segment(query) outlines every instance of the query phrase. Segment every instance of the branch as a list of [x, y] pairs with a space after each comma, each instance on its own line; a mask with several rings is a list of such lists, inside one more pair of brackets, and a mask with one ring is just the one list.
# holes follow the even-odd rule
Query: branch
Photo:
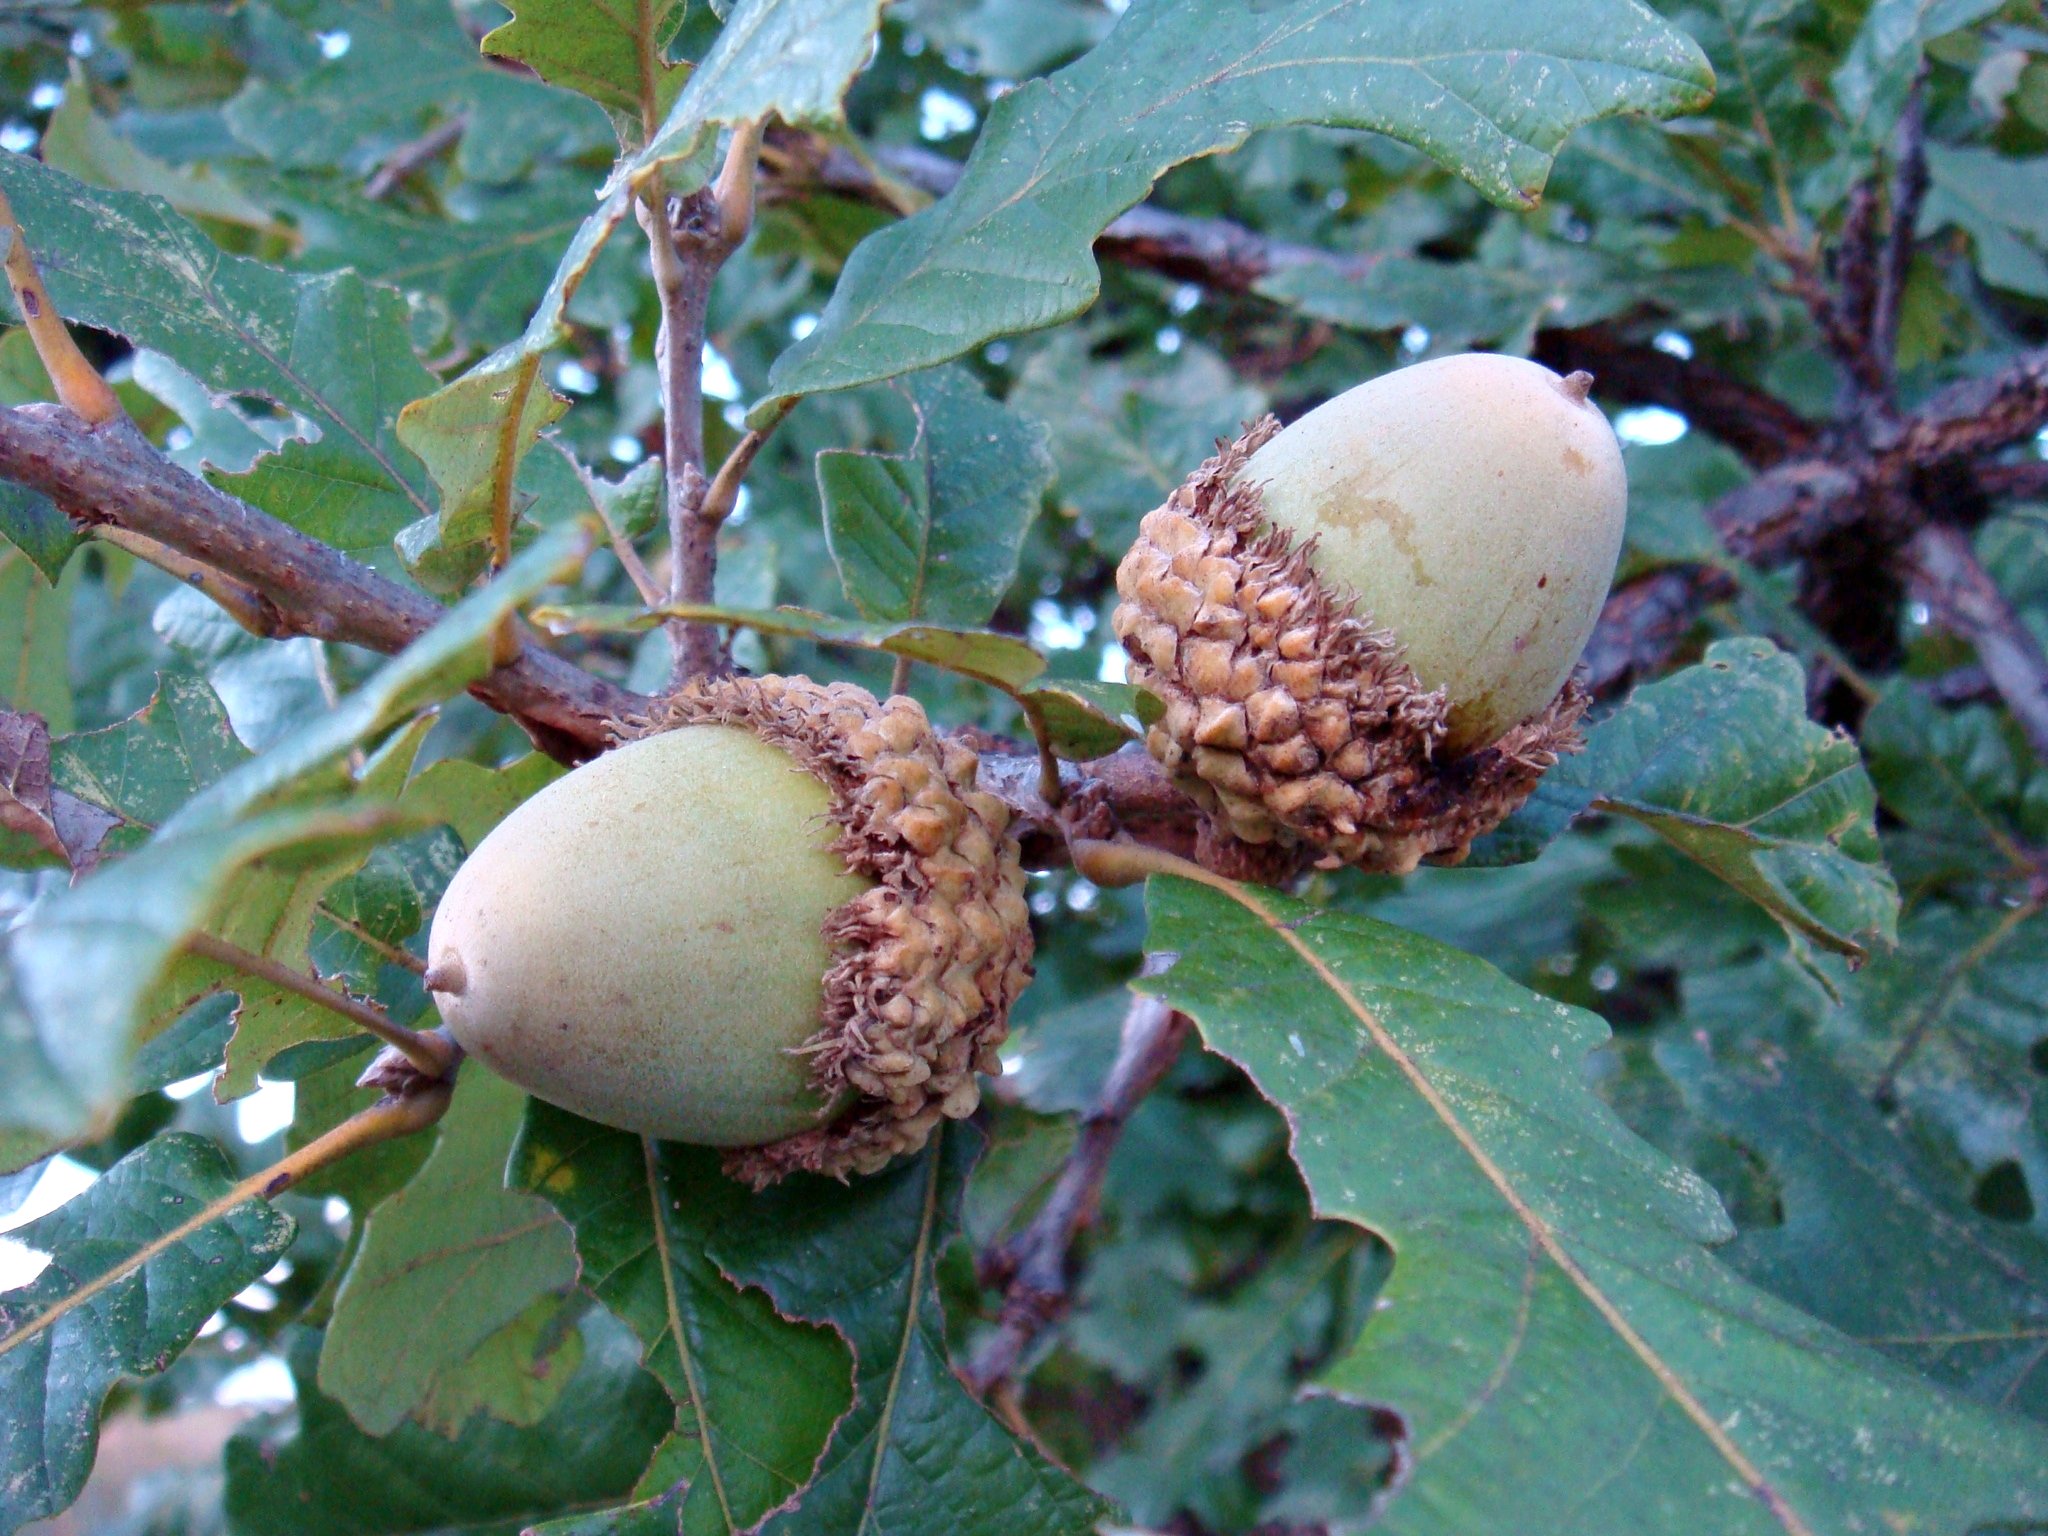
[[1050, 1194], [1024, 1232], [982, 1257], [982, 1283], [1006, 1289], [998, 1329], [977, 1351], [965, 1374], [971, 1388], [983, 1397], [1010, 1378], [1025, 1350], [1044, 1328], [1067, 1309], [1070, 1253], [1074, 1240], [1095, 1215], [1108, 1166], [1130, 1116], [1176, 1061], [1189, 1028], [1189, 1020], [1153, 997], [1134, 997], [1125, 1017], [1118, 1056], [1095, 1102], [1083, 1116], [1076, 1144]]
[[[1759, 467], [1817, 450], [1819, 429], [1777, 398], [1698, 362], [1675, 357], [1602, 327], [1538, 332], [1535, 356], [1562, 374], [1584, 369], [1595, 374], [1604, 397], [1619, 402], [1663, 405], [1676, 410]], [[1097, 256], [1229, 293], [1246, 293], [1275, 271], [1317, 266], [1354, 279], [1373, 265], [1374, 257], [1340, 254], [1267, 237], [1227, 220], [1190, 217], [1144, 202], [1113, 221], [1095, 242]], [[902, 214], [902, 199], [892, 179], [930, 196], [942, 196], [959, 181], [961, 165], [932, 151], [912, 146], [888, 146], [876, 151], [877, 170], [851, 152], [808, 135], [779, 130], [774, 138], [778, 173], [769, 191], [784, 198], [818, 187]]]
[[[422, 635], [447, 613], [432, 597], [390, 579], [190, 474], [161, 456], [125, 417], [94, 428], [63, 407], [42, 405], [0, 411], [0, 475], [40, 491], [80, 524], [128, 529], [262, 593], [293, 632], [394, 654]], [[609, 724], [631, 711], [639, 699], [523, 639], [516, 657], [469, 689], [483, 702], [516, 718], [544, 751], [570, 762], [593, 756], [609, 744]]]
[[1983, 494], [1994, 499], [2037, 500], [2048, 496], [2048, 460], [2035, 459], [2008, 463], [1996, 463], [1977, 467], [1974, 472], [1978, 487]]
[[[709, 298], [716, 274], [745, 237], [752, 222], [755, 165], [764, 125], [755, 121], [734, 129], [717, 183], [679, 198], [651, 198], [640, 204], [640, 219], [649, 239], [651, 262], [662, 318], [656, 349], [664, 412], [664, 464], [671, 545], [670, 601], [677, 603], [710, 603], [715, 585], [717, 520], [703, 515], [709, 490], [704, 461], [701, 379]], [[719, 671], [722, 660], [717, 627], [672, 619], [668, 625], [673, 659], [672, 684]]]
[[1936, 622], [1971, 644], [1984, 671], [2027, 736], [2038, 759], [2048, 763], [2048, 657], [1975, 556], [1966, 532], [1943, 525], [1930, 525], [1920, 530], [1903, 553], [1910, 588], [1929, 608]]
[[2032, 437], [2048, 425], [2048, 347], [2021, 353], [2010, 365], [1994, 374], [1961, 381], [1938, 392], [1905, 422], [1894, 440], [1879, 445], [1881, 453], [1917, 468], [1946, 461], [1988, 455]]
[[284, 638], [296, 632], [268, 598], [251, 587], [140, 534], [109, 524], [94, 528], [94, 537], [125, 551], [204, 593], [248, 633], [266, 639]]

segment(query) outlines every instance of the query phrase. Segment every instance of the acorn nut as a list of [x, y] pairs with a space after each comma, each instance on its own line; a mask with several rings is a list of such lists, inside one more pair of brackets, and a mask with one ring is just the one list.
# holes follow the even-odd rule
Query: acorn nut
[[1131, 660], [1131, 680], [1159, 695], [1167, 709], [1148, 734], [1149, 749], [1214, 816], [1205, 832], [1204, 861], [1283, 876], [1311, 862], [1404, 872], [1424, 858], [1451, 863], [1522, 802], [1559, 754], [1576, 749], [1585, 696], [1569, 677], [1596, 621], [1618, 559], [1627, 499], [1621, 451], [1582, 374], [1563, 378], [1526, 359], [1473, 353], [1413, 365], [1351, 389], [1282, 430], [1270, 416], [1207, 462], [1150, 515], [1120, 569], [1114, 627]]
[[845, 1177], [922, 1146], [942, 1119], [970, 1114], [1029, 973], [1031, 941], [1018, 849], [1004, 804], [975, 790], [976, 754], [934, 733], [917, 703], [901, 696], [881, 703], [856, 686], [771, 677], [701, 681], [663, 703], [660, 717], [624, 725], [625, 743], [541, 790], [489, 834], [461, 867], [439, 906], [429, 941], [429, 981], [446, 1024], [467, 1052], [537, 1096], [600, 1122], [660, 1138], [727, 1147], [727, 1170], [757, 1187], [800, 1169]]

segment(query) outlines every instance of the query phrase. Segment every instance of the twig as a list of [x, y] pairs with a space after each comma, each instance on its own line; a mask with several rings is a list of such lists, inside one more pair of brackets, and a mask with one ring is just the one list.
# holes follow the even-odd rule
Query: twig
[[437, 1080], [449, 1077], [460, 1058], [448, 1038], [437, 1033], [417, 1031], [399, 1024], [381, 1009], [351, 997], [300, 970], [201, 931], [188, 936], [183, 945], [187, 952], [258, 978], [315, 1003], [347, 1019], [403, 1055], [424, 1078]]
[[322, 1169], [372, 1145], [430, 1128], [442, 1118], [452, 1097], [453, 1084], [445, 1081], [424, 1086], [418, 1092], [384, 1099], [360, 1111], [311, 1142], [236, 1186], [230, 1199], [236, 1202], [253, 1194], [269, 1200]]
[[778, 401], [768, 420], [759, 428], [749, 430], [733, 448], [719, 467], [704, 496], [698, 515], [715, 530], [729, 517], [734, 509], [741, 484], [763, 446], [797, 403], [795, 396]]
[[1189, 1028], [1188, 1019], [1153, 997], [1137, 996], [1126, 1013], [1117, 1059], [1094, 1104], [1083, 1115], [1076, 1144], [1044, 1204], [1021, 1234], [982, 1257], [982, 1282], [1006, 1289], [997, 1331], [978, 1349], [966, 1373], [971, 1388], [983, 1397], [1010, 1379], [1028, 1345], [1068, 1307], [1070, 1251], [1075, 1240], [1095, 1214], [1108, 1166], [1130, 1116], [1176, 1061]]
[[0, 240], [5, 242], [4, 268], [8, 284], [36, 351], [55, 388], [59, 401], [88, 423], [99, 424], [122, 418], [125, 414], [110, 385], [83, 355], [48, 295], [23, 232], [4, 192], [0, 192]]
[[2048, 660], [2033, 635], [1980, 564], [1964, 531], [1938, 524], [1920, 529], [1903, 555], [1912, 589], [1942, 626], [1970, 642], [1984, 671], [2025, 733], [2038, 759], [2048, 763]]
[[395, 148], [364, 185], [363, 196], [372, 202], [384, 199], [409, 177], [432, 162], [460, 139], [467, 125], [467, 113], [458, 111], [424, 134]]
[[1870, 325], [1869, 348], [1887, 389], [1895, 375], [1898, 331], [1902, 302], [1910, 270], [1919, 212], [1930, 182], [1925, 149], [1925, 102], [1927, 65], [1923, 62], [1910, 92], [1896, 132], [1894, 181], [1889, 228]]
[[[639, 216], [648, 236], [652, 269], [662, 316], [656, 354], [664, 409], [664, 463], [671, 544], [670, 602], [710, 603], [715, 583], [717, 522], [702, 515], [710, 487], [704, 472], [701, 378], [707, 312], [712, 284], [719, 269], [746, 236], [752, 220], [755, 167], [764, 124], [754, 121], [734, 129], [717, 183], [676, 199], [652, 193], [642, 200]], [[668, 625], [673, 659], [672, 686], [720, 670], [722, 656], [716, 626], [673, 619]]]
[[[181, 469], [159, 454], [124, 417], [93, 429], [64, 407], [42, 405], [0, 411], [0, 476], [31, 486], [87, 527], [110, 525], [130, 529], [264, 594], [295, 632], [394, 654], [430, 629], [447, 611], [421, 591], [400, 585]], [[544, 750], [567, 761], [592, 756], [610, 743], [609, 725], [638, 707], [638, 698], [525, 641], [514, 661], [471, 686], [477, 698], [519, 720]]]

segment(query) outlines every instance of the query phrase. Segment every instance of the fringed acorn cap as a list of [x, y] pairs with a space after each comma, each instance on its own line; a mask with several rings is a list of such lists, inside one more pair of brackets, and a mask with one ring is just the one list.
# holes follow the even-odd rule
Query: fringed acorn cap
[[1576, 750], [1586, 695], [1574, 681], [1545, 710], [1483, 749], [1441, 761], [1448, 707], [1444, 693], [1424, 690], [1392, 634], [1367, 624], [1351, 598], [1327, 587], [1310, 565], [1311, 548], [1268, 524], [1259, 487], [1239, 478], [1248, 458], [1280, 430], [1270, 415], [1211, 457], [1143, 521], [1135, 544], [1119, 566], [1113, 626], [1131, 660], [1130, 680], [1161, 698], [1166, 712], [1148, 733], [1148, 750], [1216, 817], [1197, 852], [1218, 871], [1278, 880], [1312, 864], [1405, 873], [1425, 858], [1453, 864], [1525, 799], [1560, 755]]
[[942, 1119], [968, 1116], [980, 1102], [976, 1072], [998, 1072], [997, 1048], [1007, 1034], [1009, 1010], [1030, 979], [1032, 943], [1019, 850], [1004, 803], [975, 789], [978, 760], [972, 749], [934, 734], [920, 705], [901, 695], [882, 702], [855, 685], [770, 676], [694, 681], [629, 734], [640, 736], [704, 722], [742, 725], [785, 751], [827, 786], [839, 834], [832, 849], [876, 886], [827, 915], [823, 932], [838, 957], [825, 977], [821, 1028], [800, 1050], [810, 1057], [813, 1085], [829, 1099], [858, 1095], [831, 1124], [776, 1142], [726, 1153], [726, 1171], [758, 1189], [800, 1169], [839, 1177], [872, 1171], [923, 1146]]

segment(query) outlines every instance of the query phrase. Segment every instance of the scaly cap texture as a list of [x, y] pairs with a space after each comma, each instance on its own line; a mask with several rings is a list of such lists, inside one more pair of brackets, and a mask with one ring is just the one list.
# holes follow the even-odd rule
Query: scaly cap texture
[[1443, 693], [1425, 690], [1403, 658], [1396, 637], [1359, 617], [1355, 600], [1326, 586], [1310, 565], [1311, 540], [1299, 545], [1266, 521], [1260, 489], [1238, 478], [1248, 458], [1280, 429], [1269, 415], [1211, 457], [1143, 521], [1137, 540], [1120, 565], [1113, 627], [1131, 660], [1130, 680], [1159, 696], [1167, 708], [1148, 734], [1148, 749], [1215, 818], [1197, 852], [1205, 865], [1234, 876], [1280, 880], [1311, 863], [1405, 873], [1425, 858], [1453, 864], [1526, 798], [1561, 754], [1576, 750], [1586, 695], [1574, 681], [1544, 711], [1482, 750], [1440, 761], [1448, 705]]
[[635, 737], [699, 723], [740, 724], [788, 752], [831, 791], [836, 853], [877, 885], [828, 915], [823, 930], [838, 957], [825, 977], [821, 1028], [801, 1049], [811, 1057], [813, 1083], [828, 1098], [859, 1095], [831, 1124], [767, 1145], [728, 1152], [726, 1170], [757, 1189], [799, 1169], [840, 1177], [873, 1170], [924, 1145], [942, 1119], [968, 1116], [980, 1102], [976, 1071], [995, 1073], [1011, 1007], [1030, 979], [1032, 943], [1018, 846], [1003, 802], [975, 789], [978, 758], [971, 748], [935, 735], [920, 705], [902, 695], [882, 702], [855, 685], [770, 676], [699, 680], [665, 701], [655, 716], [620, 730]]

